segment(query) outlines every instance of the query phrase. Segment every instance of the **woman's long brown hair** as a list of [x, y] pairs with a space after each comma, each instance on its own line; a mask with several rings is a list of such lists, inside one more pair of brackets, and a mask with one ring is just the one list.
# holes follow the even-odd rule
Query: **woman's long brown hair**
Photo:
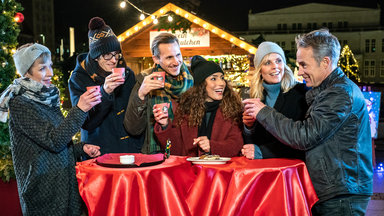
[[[184, 121], [188, 121], [188, 127], [197, 127], [201, 125], [205, 112], [205, 99], [207, 98], [206, 85], [207, 85], [205, 81], [198, 86], [194, 86], [185, 92], [180, 98], [179, 103], [175, 113], [175, 119], [179, 119], [176, 124], [180, 126]], [[242, 105], [240, 97], [232, 88], [226, 80], [226, 84], [222, 101], [220, 105], [223, 115], [225, 119], [230, 119], [237, 124], [241, 124], [242, 109]]]

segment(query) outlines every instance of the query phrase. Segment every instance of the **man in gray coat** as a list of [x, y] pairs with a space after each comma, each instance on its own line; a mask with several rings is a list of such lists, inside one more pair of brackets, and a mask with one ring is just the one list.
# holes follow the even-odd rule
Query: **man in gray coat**
[[303, 77], [308, 87], [313, 88], [305, 94], [309, 108], [303, 121], [294, 121], [285, 117], [270, 107], [266, 106], [257, 99], [248, 99], [244, 101], [246, 114], [254, 116], [260, 124], [264, 126], [268, 131], [285, 144], [293, 148], [306, 151], [306, 164], [319, 200], [312, 209], [313, 215], [364, 215], [372, 192], [372, 144], [368, 114], [364, 98], [358, 86], [349, 79], [337, 65], [340, 53], [340, 45], [337, 38], [327, 30], [321, 29], [296, 37], [297, 49], [297, 61], [299, 65], [299, 75]]

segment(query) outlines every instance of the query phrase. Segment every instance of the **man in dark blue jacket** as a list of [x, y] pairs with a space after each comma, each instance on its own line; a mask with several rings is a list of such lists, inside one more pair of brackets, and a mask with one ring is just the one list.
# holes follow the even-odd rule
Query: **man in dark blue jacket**
[[319, 199], [318, 203], [312, 208], [313, 215], [364, 215], [372, 192], [372, 144], [368, 114], [364, 98], [358, 86], [349, 79], [337, 65], [340, 53], [340, 45], [337, 38], [324, 29], [307, 33], [296, 37], [297, 49], [297, 61], [299, 65], [299, 73], [304, 79], [308, 87], [313, 88], [305, 94], [309, 108], [303, 121], [294, 121], [287, 118], [270, 107], [266, 106], [257, 99], [249, 99], [251, 103], [247, 103], [245, 108], [248, 115], [252, 115], [273, 135], [287, 145], [306, 152], [306, 163], [310, 176]]
[[[98, 145], [102, 154], [107, 153], [136, 153], [140, 152], [144, 140], [143, 136], [134, 137], [129, 135], [126, 131], [123, 125], [124, 116], [129, 99], [131, 91], [136, 81], [134, 73], [129, 67], [127, 67], [121, 53], [121, 48], [120, 43], [110, 27], [106, 25], [103, 19], [98, 17], [93, 17], [89, 23], [89, 30], [88, 34], [89, 40], [89, 53], [80, 54], [77, 58], [77, 64], [71, 75], [69, 82], [70, 95], [72, 104], [76, 104], [82, 94], [91, 86], [99, 86], [102, 97], [100, 103], [89, 111], [87, 118], [81, 129], [81, 141]], [[122, 74], [112, 73], [112, 68], [125, 68], [125, 79], [122, 79]]]

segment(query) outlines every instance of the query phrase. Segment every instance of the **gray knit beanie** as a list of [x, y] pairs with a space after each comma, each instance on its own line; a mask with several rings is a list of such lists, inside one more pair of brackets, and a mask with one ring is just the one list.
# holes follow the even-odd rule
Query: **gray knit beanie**
[[282, 58], [285, 64], [286, 64], [286, 60], [285, 55], [283, 50], [280, 46], [275, 43], [267, 41], [268, 42], [263, 42], [259, 45], [254, 58], [254, 67], [257, 68], [261, 62], [265, 55], [272, 53], [276, 53], [280, 55]]
[[22, 76], [24, 76], [33, 64], [37, 58], [38, 58], [44, 53], [49, 53], [50, 56], [51, 54], [50, 50], [46, 47], [40, 44], [35, 43], [29, 46], [27, 46], [19, 48], [13, 56], [14, 62], [18, 73]]
[[93, 17], [90, 21], [88, 26], [89, 30], [88, 32], [89, 44], [89, 54], [92, 59], [97, 59], [100, 55], [108, 53], [115, 51], [121, 51], [121, 48], [120, 43], [111, 28], [107, 25], [106, 24], [102, 18], [98, 17]]

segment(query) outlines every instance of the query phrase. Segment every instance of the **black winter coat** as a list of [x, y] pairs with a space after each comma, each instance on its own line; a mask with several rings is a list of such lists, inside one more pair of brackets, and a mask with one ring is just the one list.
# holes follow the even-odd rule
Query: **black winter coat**
[[[305, 155], [304, 151], [294, 149], [285, 145], [282, 143], [265, 129], [263, 126], [256, 121], [254, 127], [251, 134], [244, 133], [244, 144], [255, 144], [259, 146], [263, 156], [263, 158], [295, 158], [303, 160], [305, 159]], [[295, 120], [303, 120], [305, 116], [308, 106], [306, 102], [305, 95], [308, 89], [304, 84], [299, 83], [287, 92], [286, 93], [280, 92], [273, 108], [288, 118]]]
[[[81, 141], [91, 144], [97, 145], [101, 147], [101, 154], [110, 153], [139, 153], [141, 149], [144, 140], [144, 136], [132, 136], [128, 134], [123, 125], [124, 117], [132, 89], [136, 81], [134, 73], [129, 67], [126, 67], [125, 82], [124, 84], [116, 88], [112, 94], [108, 95], [104, 90], [102, 84], [100, 88], [102, 95], [102, 102], [91, 109], [88, 113], [87, 118], [81, 129]], [[69, 82], [69, 89], [72, 106], [76, 106], [80, 97], [86, 90], [86, 86], [93, 86], [97, 85], [95, 82], [84, 69], [80, 63], [86, 58], [87, 54], [80, 54], [77, 59], [77, 64], [71, 75]]]

